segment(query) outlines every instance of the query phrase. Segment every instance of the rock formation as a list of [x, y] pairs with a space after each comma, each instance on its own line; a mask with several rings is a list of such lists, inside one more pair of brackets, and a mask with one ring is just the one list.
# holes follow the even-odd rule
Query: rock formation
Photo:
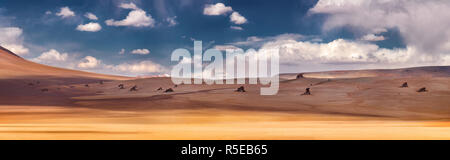
[[137, 85], [135, 85], [131, 88], [130, 89], [129, 91], [131, 92], [132, 91], [137, 91]]
[[305, 93], [301, 94], [304, 95], [311, 95], [310, 88], [306, 88]]
[[164, 91], [166, 93], [173, 92], [175, 91], [171, 88], [168, 89]]
[[402, 88], [407, 88], [408, 87], [408, 83], [406, 82], [404, 82], [401, 87]]
[[428, 92], [428, 90], [424, 87], [420, 89], [416, 92]]
[[244, 86], [242, 86], [240, 87], [235, 91], [238, 92], [246, 92]]

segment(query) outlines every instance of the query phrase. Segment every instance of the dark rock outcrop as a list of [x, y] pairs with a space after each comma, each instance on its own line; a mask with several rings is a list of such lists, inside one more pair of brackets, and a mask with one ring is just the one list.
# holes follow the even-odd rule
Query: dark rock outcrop
[[428, 90], [424, 87], [420, 89], [416, 92], [428, 92]]
[[129, 91], [131, 92], [132, 91], [137, 91], [138, 89], [137, 90], [137, 85], [133, 86], [132, 89], [131, 87]]
[[311, 95], [310, 88], [306, 88], [305, 93], [301, 94], [304, 95]]
[[407, 88], [408, 87], [408, 83], [406, 82], [404, 82], [401, 87], [402, 88]]
[[171, 88], [167, 89], [163, 92], [168, 93], [173, 92], [175, 91]]
[[235, 91], [238, 92], [246, 92], [244, 86], [242, 86], [240, 87]]

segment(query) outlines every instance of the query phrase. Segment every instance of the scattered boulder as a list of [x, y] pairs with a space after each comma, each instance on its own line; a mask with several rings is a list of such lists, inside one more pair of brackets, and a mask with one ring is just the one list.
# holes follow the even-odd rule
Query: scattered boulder
[[46, 88], [43, 89], [41, 89], [41, 92], [48, 92], [50, 90]]
[[428, 90], [424, 87], [420, 89], [416, 92], [428, 92]]
[[34, 86], [34, 84], [32, 83], [28, 83], [28, 86]]
[[164, 91], [166, 93], [173, 92], [175, 91], [171, 88], [168, 89]]
[[404, 82], [401, 87], [402, 88], [408, 88], [408, 83], [406, 82]]
[[125, 89], [123, 84], [120, 84], [118, 85], [119, 89]]
[[304, 95], [311, 95], [310, 88], [306, 88], [305, 93], [301, 94]]
[[174, 88], [177, 88], [178, 86], [179, 85], [174, 85]]
[[85, 84], [85, 87], [89, 87], [89, 85], [87, 84]]
[[100, 85], [104, 85], [102, 84], [105, 82], [101, 81], [99, 83]]
[[161, 87], [156, 90], [159, 91], [163, 90], [163, 88]]
[[75, 88], [75, 86], [70, 86], [70, 88]]
[[131, 92], [132, 91], [137, 91], [137, 85], [133, 86], [132, 89], [131, 87], [129, 91]]
[[235, 91], [238, 92], [246, 92], [244, 86], [242, 86], [240, 87]]
[[296, 78], [297, 79], [304, 78], [303, 73], [302, 74], [298, 74]]

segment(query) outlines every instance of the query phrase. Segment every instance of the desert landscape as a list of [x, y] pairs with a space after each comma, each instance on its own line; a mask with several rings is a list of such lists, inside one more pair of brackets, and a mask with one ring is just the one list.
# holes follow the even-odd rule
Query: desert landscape
[[[0, 139], [450, 139], [450, 66], [423, 67], [385, 70], [334, 71], [326, 72], [280, 74], [280, 90], [276, 96], [261, 96], [259, 90], [261, 85], [174, 85], [169, 77], [139, 78], [105, 75], [52, 67], [28, 61], [20, 57], [4, 48], [0, 48]], [[304, 95], [306, 88], [310, 88], [310, 94]], [[235, 91], [242, 86], [245, 92]]]

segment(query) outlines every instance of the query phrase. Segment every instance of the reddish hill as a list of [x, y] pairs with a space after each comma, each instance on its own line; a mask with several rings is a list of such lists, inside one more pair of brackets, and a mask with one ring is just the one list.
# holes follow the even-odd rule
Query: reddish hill
[[32, 62], [24, 59], [10, 51], [0, 46], [0, 79], [21, 79], [27, 77], [33, 77], [37, 76], [41, 77], [48, 77], [71, 78], [84, 78], [93, 79], [116, 80], [126, 80], [132, 78], [127, 77], [108, 75], [94, 73], [65, 69], [44, 65]]

